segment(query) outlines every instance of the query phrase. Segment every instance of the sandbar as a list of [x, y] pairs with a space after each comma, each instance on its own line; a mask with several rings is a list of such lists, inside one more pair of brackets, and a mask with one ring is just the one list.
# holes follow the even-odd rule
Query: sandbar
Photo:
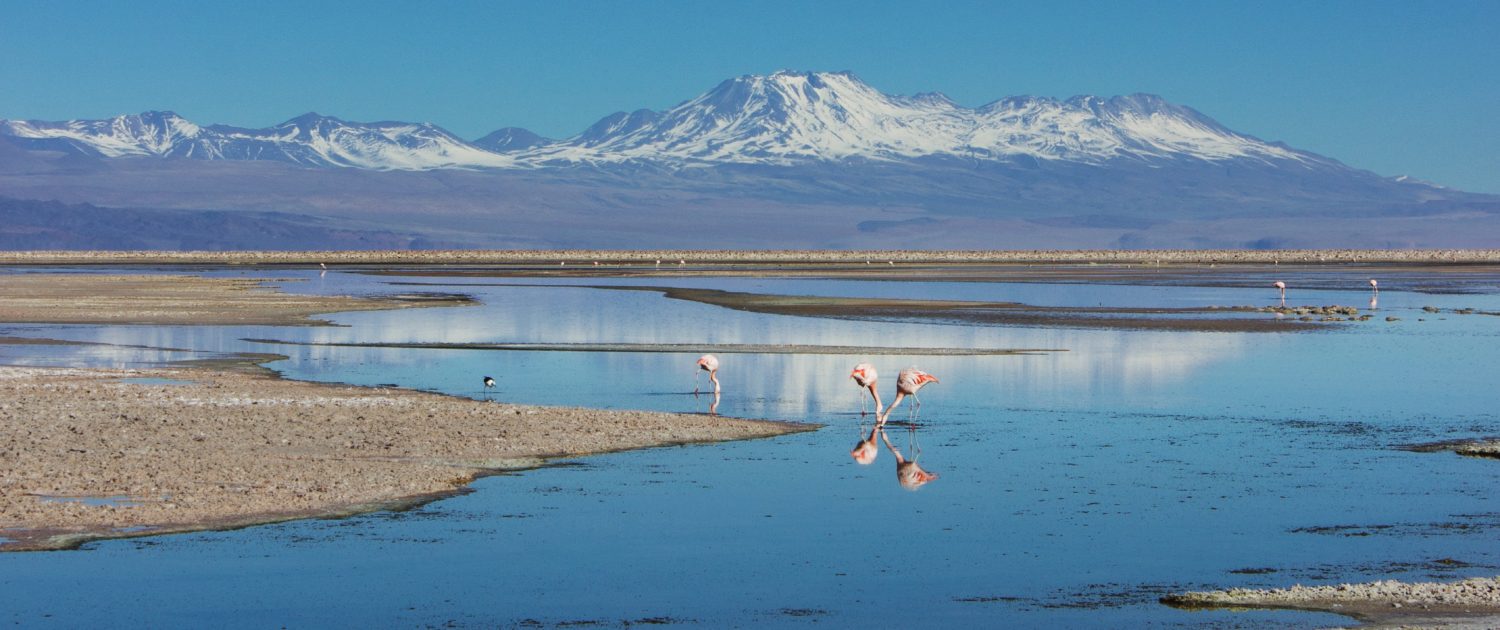
[[451, 294], [410, 294], [373, 297], [330, 296], [290, 294], [264, 285], [263, 279], [211, 278], [189, 275], [128, 275], [24, 273], [0, 275], [0, 322], [13, 323], [208, 325], [325, 325], [329, 322], [311, 317], [316, 314], [347, 311], [376, 310], [430, 306], [454, 306], [474, 304], [469, 297]]
[[1181, 608], [1270, 608], [1329, 612], [1349, 616], [1367, 623], [1408, 627], [1460, 627], [1493, 628], [1500, 620], [1500, 577], [1480, 577], [1454, 582], [1404, 582], [1389, 580], [1365, 583], [1316, 586], [1295, 586], [1279, 589], [1236, 589], [1176, 594], [1162, 598], [1162, 603]]
[[197, 366], [127, 370], [0, 367], [0, 550], [66, 549], [96, 539], [227, 528], [301, 518], [359, 513], [452, 495], [478, 476], [543, 465], [548, 459], [650, 447], [765, 437], [815, 429], [817, 425], [735, 419], [708, 415], [516, 405], [393, 388], [382, 389], [288, 381], [254, 365], [254, 360], [222, 360]]
[[[1078, 307], [1040, 306], [1011, 302], [780, 295], [679, 287], [632, 285], [551, 285], [495, 283], [466, 283], [458, 286], [522, 286], [542, 288], [583, 288], [600, 290], [657, 292], [669, 299], [689, 301], [742, 311], [781, 315], [867, 321], [905, 321], [964, 324], [1214, 332], [1287, 332], [1322, 327], [1329, 321], [1347, 321], [1330, 317], [1317, 322], [1277, 316], [1271, 307], [1242, 306], [1218, 306], [1179, 308], [1151, 307]], [[451, 286], [441, 283], [416, 282], [393, 282], [405, 286]], [[1326, 313], [1331, 309], [1359, 313], [1354, 307], [1320, 307]]]
[[666, 343], [525, 343], [389, 342], [310, 342], [257, 338], [243, 338], [248, 342], [276, 345], [461, 350], [639, 353], [794, 354], [803, 355], [916, 356], [967, 356], [1034, 355], [1068, 351], [1063, 349], [926, 347], [895, 347], [789, 344], [688, 344]]

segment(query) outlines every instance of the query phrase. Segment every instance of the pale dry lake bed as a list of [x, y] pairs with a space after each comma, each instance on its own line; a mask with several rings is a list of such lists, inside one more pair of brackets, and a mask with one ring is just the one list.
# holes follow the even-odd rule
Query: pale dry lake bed
[[[0, 324], [0, 337], [66, 340], [89, 344], [0, 344], [0, 365], [135, 368], [246, 352], [286, 355], [265, 365], [288, 379], [414, 389], [506, 403], [708, 414], [713, 397], [693, 394], [697, 348], [715, 350], [723, 361], [719, 416], [816, 424], [820, 429], [764, 439], [624, 451], [479, 478], [467, 493], [403, 509], [211, 531], [89, 542], [77, 550], [0, 553], [0, 621], [27, 627], [130, 626], [301, 627], [606, 625], [676, 623], [720, 626], [1323, 627], [1358, 623], [1347, 616], [1290, 610], [1181, 610], [1158, 600], [1185, 591], [1396, 580], [1443, 581], [1500, 574], [1500, 461], [1410, 445], [1500, 436], [1500, 275], [1486, 268], [1252, 267], [974, 271], [881, 275], [855, 269], [846, 278], [781, 277], [773, 270], [733, 275], [567, 274], [544, 268], [494, 269], [247, 267], [13, 267], [0, 273], [179, 274], [260, 279], [293, 294], [386, 296], [428, 292], [471, 296], [479, 304], [320, 314], [337, 326], [77, 324]], [[862, 467], [848, 453], [869, 426], [848, 370], [862, 360], [878, 366], [887, 403], [899, 369], [914, 364], [942, 379], [922, 391], [921, 413], [911, 420], [904, 405], [885, 429], [894, 446], [940, 477], [915, 491], [902, 489], [889, 450]], [[1022, 320], [932, 310], [956, 302], [1021, 305]], [[859, 308], [776, 311], [797, 296], [837, 298]], [[1365, 319], [1294, 310], [1328, 305], [1356, 306]], [[724, 293], [779, 297], [776, 305], [718, 299]], [[1287, 313], [1276, 313], [1274, 279], [1288, 282]], [[704, 301], [628, 287], [676, 288]], [[1382, 281], [1374, 310], [1368, 278]], [[493, 393], [480, 387], [483, 374], [499, 381]]]

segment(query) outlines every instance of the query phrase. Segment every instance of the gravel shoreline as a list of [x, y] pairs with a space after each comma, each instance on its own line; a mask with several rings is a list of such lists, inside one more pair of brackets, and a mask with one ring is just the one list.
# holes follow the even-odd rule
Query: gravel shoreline
[[1453, 582], [1403, 582], [1389, 580], [1365, 583], [1316, 586], [1294, 586], [1282, 589], [1235, 589], [1177, 594], [1162, 598], [1162, 603], [1181, 608], [1209, 608], [1242, 607], [1289, 609], [1331, 612], [1378, 624], [1417, 624], [1423, 627], [1465, 626], [1472, 623], [1477, 627], [1493, 627], [1500, 619], [1500, 577], [1482, 577]]
[[911, 263], [1221, 263], [1360, 263], [1389, 262], [1424, 263], [1500, 263], [1500, 249], [1397, 249], [1381, 250], [1329, 249], [1323, 250], [846, 250], [392, 250], [342, 251], [34, 251], [0, 252], [0, 264], [455, 264], [557, 263], [561, 261], [646, 264], [661, 260], [665, 265], [687, 260], [688, 264], [751, 263], [863, 263], [868, 261]]
[[325, 325], [329, 322], [311, 317], [318, 313], [474, 304], [470, 298], [451, 294], [418, 294], [376, 297], [293, 295], [264, 285], [262, 279], [212, 278], [187, 275], [0, 274], [0, 322], [13, 323], [215, 325], [224, 324], [253, 325]]
[[[301, 518], [359, 513], [451, 495], [480, 475], [543, 465], [548, 459], [640, 448], [765, 437], [815, 429], [815, 425], [733, 419], [703, 415], [515, 405], [399, 389], [377, 389], [282, 380], [263, 369], [220, 363], [210, 367], [127, 370], [0, 367], [0, 550], [69, 549], [90, 540], [233, 527]], [[141, 378], [178, 380], [181, 384], [124, 381]]]

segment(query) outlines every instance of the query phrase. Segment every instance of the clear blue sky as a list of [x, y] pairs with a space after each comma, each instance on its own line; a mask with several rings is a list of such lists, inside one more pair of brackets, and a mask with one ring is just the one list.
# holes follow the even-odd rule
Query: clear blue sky
[[312, 110], [353, 120], [430, 121], [471, 139], [503, 126], [520, 126], [553, 137], [572, 135], [611, 111], [673, 106], [732, 76], [781, 70], [849, 70], [887, 93], [939, 91], [970, 107], [1011, 95], [1156, 93], [1214, 117], [1234, 129], [1327, 155], [1384, 175], [1408, 174], [1466, 190], [1500, 193], [1500, 0], [1417, 2], [951, 2], [531, 2], [92, 2], [0, 0], [0, 118], [89, 118], [168, 108], [198, 122], [260, 127]]

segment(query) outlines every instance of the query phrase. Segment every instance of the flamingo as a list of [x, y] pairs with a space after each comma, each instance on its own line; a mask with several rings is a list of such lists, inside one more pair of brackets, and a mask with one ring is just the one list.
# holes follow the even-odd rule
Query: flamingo
[[[853, 369], [850, 375], [856, 385], [863, 389], [868, 389], [876, 405], [876, 417], [880, 416], [883, 410], [883, 405], [877, 391], [877, 384], [878, 374], [874, 366], [868, 363], [858, 363]], [[861, 416], [865, 415], [865, 404], [862, 393], [860, 397], [861, 405]]]
[[[714, 391], [716, 395], [720, 392], [720, 384], [715, 374], [719, 368], [719, 360], [713, 355], [707, 354], [700, 357], [697, 361], [697, 365], [700, 370], [709, 372], [711, 381], [714, 386]], [[695, 372], [695, 394], [698, 394], [698, 386], [697, 375]]]
[[1286, 288], [1287, 286], [1285, 282], [1281, 281], [1277, 281], [1273, 283], [1273, 286], [1279, 289], [1280, 293], [1280, 299], [1283, 306], [1285, 305]]
[[1378, 284], [1377, 280], [1373, 278], [1369, 280], [1369, 284], [1375, 294], [1379, 292]]
[[488, 394], [491, 389], [495, 387], [495, 380], [491, 376], [483, 376], [483, 384], [485, 393]]
[[920, 401], [916, 393], [929, 382], [934, 383], [940, 382], [936, 377], [913, 367], [904, 369], [898, 374], [897, 387], [897, 393], [891, 406], [886, 408], [884, 416], [880, 417], [879, 423], [884, 424], [893, 410], [897, 407], [905, 396], [913, 397], [914, 403], [910, 413], [915, 414], [920, 407]]

